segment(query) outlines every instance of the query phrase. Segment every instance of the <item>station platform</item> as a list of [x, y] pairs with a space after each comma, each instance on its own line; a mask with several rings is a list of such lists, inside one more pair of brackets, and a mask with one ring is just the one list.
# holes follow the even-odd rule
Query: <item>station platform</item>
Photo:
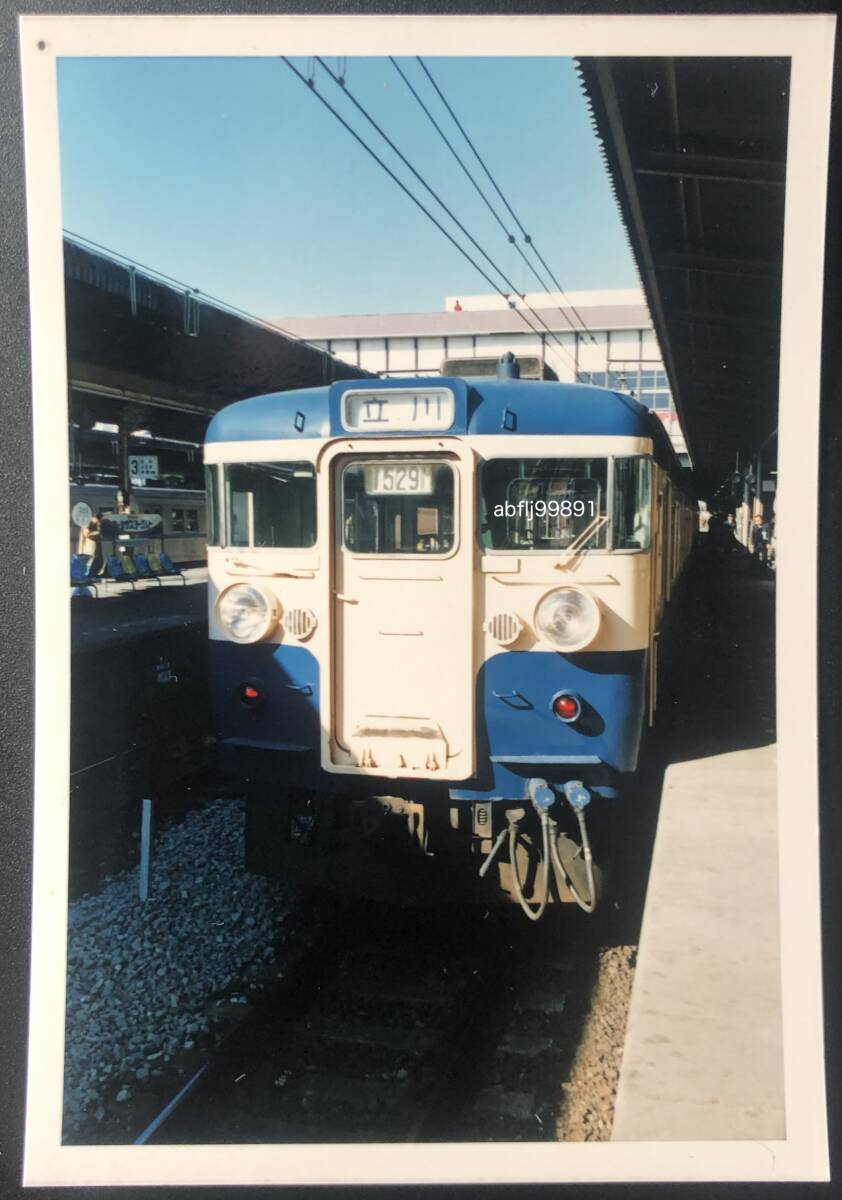
[[662, 743], [666, 765], [612, 1132], [613, 1141], [714, 1140], [770, 1140], [785, 1137], [778, 914], [777, 792], [774, 735], [774, 579], [738, 548], [728, 554], [700, 552], [685, 582], [687, 608], [679, 648], [671, 662], [674, 687], [667, 698]]
[[153, 580], [142, 581], [133, 588], [129, 583], [119, 583], [113, 580], [97, 580], [97, 594], [73, 598], [71, 602], [71, 652], [75, 654], [154, 633], [160, 633], [207, 624], [207, 566], [184, 568], [184, 581], [179, 577], [168, 578], [160, 585]]
[[70, 801], [71, 895], [83, 895], [109, 869], [117, 869], [134, 850], [140, 799], [147, 796], [159, 801], [186, 777], [207, 766], [210, 724], [207, 660], [207, 570], [205, 566], [185, 570], [185, 582], [178, 578], [168, 579], [160, 586], [151, 580], [136, 586], [98, 581], [98, 597], [71, 599], [71, 661], [70, 684], [71, 722]]

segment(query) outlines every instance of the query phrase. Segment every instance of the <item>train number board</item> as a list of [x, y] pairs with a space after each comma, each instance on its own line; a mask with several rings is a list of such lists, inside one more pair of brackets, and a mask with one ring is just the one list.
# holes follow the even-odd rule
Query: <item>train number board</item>
[[425, 432], [444, 431], [452, 426], [455, 415], [455, 400], [453, 392], [448, 388], [425, 388], [421, 389], [355, 390], [345, 392], [343, 399], [343, 424], [348, 431], [380, 432]]
[[428, 495], [433, 492], [433, 464], [408, 461], [366, 465], [364, 469], [365, 489], [367, 495], [407, 494]]

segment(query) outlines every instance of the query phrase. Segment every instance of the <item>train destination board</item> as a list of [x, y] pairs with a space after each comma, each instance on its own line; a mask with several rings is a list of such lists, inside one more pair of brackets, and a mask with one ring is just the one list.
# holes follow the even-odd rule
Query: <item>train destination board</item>
[[407, 431], [444, 431], [452, 426], [455, 414], [455, 399], [451, 389], [441, 388], [415, 390], [347, 391], [343, 399], [343, 425], [349, 430]]

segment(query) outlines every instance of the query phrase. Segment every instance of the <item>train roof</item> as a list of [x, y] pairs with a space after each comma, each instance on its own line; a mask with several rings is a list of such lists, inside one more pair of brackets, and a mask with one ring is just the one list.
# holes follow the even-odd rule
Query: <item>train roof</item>
[[[456, 420], [446, 432], [455, 435], [568, 435], [645, 437], [653, 440], [656, 459], [671, 469], [681, 470], [661, 421], [631, 396], [595, 386], [551, 381], [478, 377], [435, 377], [340, 381], [328, 386], [266, 394], [245, 399], [220, 410], [211, 420], [205, 440], [209, 443], [287, 439], [330, 438], [349, 434], [340, 421], [341, 397], [347, 390], [379, 391], [449, 387], [456, 395]], [[373, 434], [354, 430], [354, 437], [369, 437]]]

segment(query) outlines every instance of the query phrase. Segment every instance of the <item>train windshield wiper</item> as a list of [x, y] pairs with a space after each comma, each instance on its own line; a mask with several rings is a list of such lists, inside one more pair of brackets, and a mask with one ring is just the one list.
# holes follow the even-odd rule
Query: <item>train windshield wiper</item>
[[597, 515], [590, 522], [564, 551], [557, 565], [562, 568], [567, 566], [572, 559], [585, 545], [595, 533], [605, 525], [608, 519], [606, 515]]

